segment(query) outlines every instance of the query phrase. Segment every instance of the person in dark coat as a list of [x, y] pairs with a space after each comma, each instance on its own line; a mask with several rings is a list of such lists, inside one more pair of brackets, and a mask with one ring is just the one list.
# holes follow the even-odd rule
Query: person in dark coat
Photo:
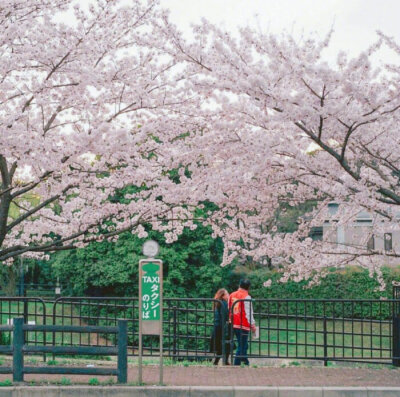
[[229, 294], [226, 289], [219, 289], [216, 293], [214, 297], [213, 307], [214, 311], [214, 322], [213, 331], [211, 336], [210, 347], [210, 352], [214, 352], [216, 355], [214, 362], [214, 365], [218, 365], [218, 364], [223, 352], [222, 345], [223, 333], [225, 336], [225, 352], [223, 361], [224, 365], [230, 365], [228, 361], [229, 356], [230, 352], [230, 346], [229, 329], [230, 331], [229, 320], [228, 306]]

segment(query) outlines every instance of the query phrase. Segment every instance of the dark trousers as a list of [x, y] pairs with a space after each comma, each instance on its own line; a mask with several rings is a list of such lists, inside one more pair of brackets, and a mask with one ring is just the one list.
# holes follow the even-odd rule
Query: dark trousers
[[234, 328], [234, 332], [237, 340], [238, 345], [234, 362], [234, 365], [241, 365], [241, 363], [244, 363], [245, 365], [249, 365], [249, 361], [247, 357], [249, 331], [241, 329]]
[[[214, 365], [218, 364], [221, 357], [224, 356], [223, 361], [224, 365], [229, 365], [229, 359], [231, 343], [230, 342], [231, 337], [230, 326], [227, 322], [223, 327], [219, 326], [214, 326], [210, 341], [210, 347], [209, 351], [215, 353], [216, 356], [214, 361]], [[224, 342], [225, 352], [223, 356], [223, 344]]]
[[[223, 361], [224, 365], [229, 365], [229, 357], [230, 353], [228, 349], [226, 349], [225, 354], [224, 360]], [[221, 357], [216, 357], [214, 360], [213, 364], [216, 365], [218, 365], [219, 361]]]

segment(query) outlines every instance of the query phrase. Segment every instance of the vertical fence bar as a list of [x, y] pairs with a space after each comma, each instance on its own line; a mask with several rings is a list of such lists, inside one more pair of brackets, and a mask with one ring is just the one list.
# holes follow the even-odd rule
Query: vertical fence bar
[[173, 358], [174, 362], [176, 360], [177, 348], [177, 305], [173, 306]]
[[118, 378], [118, 383], [127, 383], [127, 320], [118, 320]]
[[[206, 339], [208, 336], [208, 331], [207, 322], [209, 317], [207, 303], [206, 301], [203, 301], [203, 311], [204, 309], [203, 324], [202, 326], [203, 330], [203, 340], [207, 340]], [[204, 348], [205, 355], [208, 352], [207, 347], [205, 343]]]
[[308, 358], [308, 344], [307, 340], [308, 334], [308, 327], [307, 308], [307, 302], [304, 302], [304, 330], [305, 328], [304, 335], [304, 357], [307, 358]]
[[328, 362], [327, 358], [328, 354], [327, 339], [327, 320], [325, 316], [324, 315], [323, 322], [323, 332], [324, 356], [324, 366], [327, 366]]
[[197, 360], [199, 347], [198, 330], [198, 306], [197, 302], [194, 302], [194, 313], [195, 331], [194, 344], [195, 348], [195, 352], [194, 354]]
[[187, 299], [186, 304], [186, 334], [185, 338], [186, 354], [186, 359], [189, 355], [189, 346], [190, 342], [189, 335], [189, 302]]
[[[42, 320], [43, 325], [46, 325], [47, 322], [46, 321], [47, 312], [46, 311], [46, 306], [43, 300], [42, 299], [43, 314], [43, 322]], [[46, 331], [43, 332], [44, 346], [46, 346], [47, 342], [47, 336]], [[43, 353], [43, 359], [45, 363], [47, 359], [47, 357], [46, 353]], [[37, 321], [36, 322], [37, 324]]]
[[24, 319], [22, 318], [14, 318], [13, 321], [14, 328], [13, 333], [13, 381], [18, 382], [23, 382], [23, 350], [22, 350], [24, 343], [24, 333], [23, 329]]
[[[57, 305], [58, 299], [56, 299], [53, 304], [53, 314], [52, 312], [53, 325], [57, 325], [56, 307]], [[53, 332], [52, 335], [52, 343], [54, 347], [56, 344], [56, 332]], [[52, 354], [52, 359], [55, 360], [55, 353]], [[63, 344], [61, 341], [61, 345]]]
[[394, 309], [392, 327], [392, 362], [393, 366], [400, 367], [400, 315], [397, 311], [397, 305], [394, 304]]
[[[28, 304], [28, 300], [26, 299], [24, 299], [23, 304], [23, 313], [24, 323], [27, 324], [28, 322], [28, 310], [29, 312]], [[26, 295], [26, 291], [24, 288], [23, 293], [24, 298]]]
[[[222, 331], [221, 338], [221, 352], [222, 356], [221, 360], [223, 365], [226, 365], [227, 361], [226, 360], [226, 326], [227, 322], [225, 310], [224, 310], [222, 301], [220, 301], [221, 319], [221, 333]], [[251, 319], [251, 314], [250, 317]]]

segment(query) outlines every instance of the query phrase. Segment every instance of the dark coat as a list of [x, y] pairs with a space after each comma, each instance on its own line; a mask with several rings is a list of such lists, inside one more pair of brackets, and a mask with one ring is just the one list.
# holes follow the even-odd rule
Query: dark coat
[[218, 355], [222, 355], [222, 343], [223, 331], [225, 336], [225, 353], [229, 354], [230, 350], [230, 325], [228, 321], [229, 319], [228, 305], [226, 301], [222, 301], [221, 305], [215, 309], [214, 314], [214, 324], [210, 342], [210, 352], [214, 352]]

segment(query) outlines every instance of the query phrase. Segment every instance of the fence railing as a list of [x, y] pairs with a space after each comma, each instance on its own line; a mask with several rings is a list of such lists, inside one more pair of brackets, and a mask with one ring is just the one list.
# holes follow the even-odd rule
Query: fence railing
[[[250, 333], [248, 354], [250, 358], [261, 358], [310, 359], [327, 361], [357, 361], [373, 363], [400, 364], [400, 300], [329, 300], [263, 299], [252, 301], [251, 309], [256, 323], [260, 329], [260, 337], [256, 340]], [[116, 344], [115, 335], [104, 333], [91, 327], [116, 326], [119, 318], [127, 319], [127, 351], [130, 356], [138, 355], [138, 298], [102, 297], [62, 297], [51, 303], [36, 298], [32, 300], [28, 298], [0, 298], [0, 312], [3, 324], [15, 314], [35, 323], [62, 326], [53, 332], [29, 331], [27, 337], [32, 345], [75, 346], [111, 346]], [[218, 353], [215, 348], [210, 350], [210, 341], [213, 331], [217, 313], [214, 307], [215, 299], [204, 299], [166, 298], [164, 302], [163, 330], [164, 336], [164, 355], [174, 359], [207, 360], [223, 355]], [[159, 355], [158, 338], [151, 336], [143, 336], [143, 355], [148, 356]], [[228, 342], [232, 355], [234, 341], [227, 329], [223, 329], [220, 336], [224, 347]], [[81, 333], [73, 333], [68, 326], [76, 326], [85, 327]]]
[[[210, 359], [214, 357], [214, 353], [210, 352], [210, 336], [212, 332], [215, 319], [215, 311], [213, 307], [214, 299], [164, 298], [163, 330], [165, 354], [173, 358]], [[139, 311], [138, 298], [96, 297], [61, 297], [54, 302], [52, 313], [52, 323], [62, 325], [114, 325], [118, 318], [128, 319], [128, 355], [133, 356], [138, 355], [138, 332], [139, 324], [138, 315]], [[64, 345], [106, 345], [113, 342], [102, 335], [88, 332], [75, 337], [66, 331], [52, 337], [61, 340]], [[158, 338], [151, 336], [143, 336], [143, 356], [155, 356], [159, 351]]]
[[[37, 325], [35, 324], [45, 325], [47, 320], [47, 306], [44, 300], [40, 298], [14, 297], [0, 297], [0, 324], [11, 325], [14, 317], [22, 317], [25, 324]], [[46, 345], [47, 339], [45, 332], [32, 331], [26, 334], [27, 343], [31, 345]], [[4, 329], [0, 333], [0, 345], [8, 345], [12, 338], [12, 331]], [[44, 354], [44, 360], [46, 360], [46, 355]]]
[[[87, 327], [71, 326], [43, 325], [31, 325], [25, 324], [23, 318], [14, 318], [12, 325], [0, 326], [0, 331], [6, 331], [13, 332], [12, 344], [8, 346], [0, 346], [0, 352], [13, 354], [13, 358], [12, 367], [0, 367], [0, 373], [12, 373], [14, 382], [24, 381], [24, 374], [72, 374], [95, 375], [116, 375], [119, 383], [127, 383], [127, 324], [126, 320], [118, 320], [118, 327], [93, 326]], [[50, 345], [34, 346], [28, 344], [25, 338], [25, 332], [41, 332], [52, 333], [62, 331], [77, 333], [87, 332], [87, 330], [94, 332], [100, 332], [106, 334], [116, 334], [118, 338], [118, 344], [112, 347], [104, 346], [60, 346]], [[29, 353], [77, 354], [92, 355], [115, 355], [118, 357], [117, 368], [66, 367], [48, 366], [44, 367], [24, 366], [24, 355]]]
[[[400, 337], [398, 300], [300, 300], [267, 299], [263, 300], [253, 300], [249, 306], [250, 317], [254, 317], [255, 323], [259, 328], [260, 337], [256, 340], [250, 331], [249, 336], [249, 357], [306, 359], [323, 360], [325, 364], [329, 361], [356, 361], [360, 362], [398, 364], [400, 358], [399, 349]], [[232, 305], [231, 312], [243, 305], [246, 300], [238, 300]], [[245, 325], [239, 325], [238, 328], [244, 329]]]

